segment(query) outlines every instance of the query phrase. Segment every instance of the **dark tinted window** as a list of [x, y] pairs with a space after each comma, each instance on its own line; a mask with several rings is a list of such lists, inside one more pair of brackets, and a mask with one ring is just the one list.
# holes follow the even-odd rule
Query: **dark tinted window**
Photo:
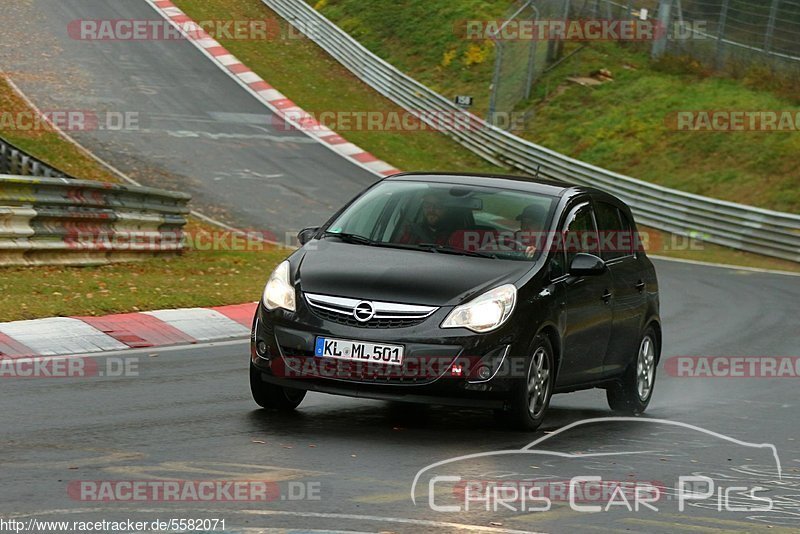
[[598, 255], [596, 232], [591, 206], [587, 204], [572, 212], [567, 220], [564, 235], [564, 242], [563, 244], [567, 254], [567, 266], [570, 265], [575, 255], [580, 252]]
[[623, 231], [628, 237], [624, 244], [629, 245], [626, 251], [626, 255], [633, 255], [637, 252], [643, 251], [642, 243], [637, 228], [628, 215], [623, 210], [618, 210], [621, 219]]
[[630, 235], [622, 222], [620, 210], [616, 207], [610, 204], [603, 202], [595, 202], [595, 212], [597, 220], [598, 230], [598, 239], [601, 251], [601, 257], [607, 261], [626, 256], [631, 254], [631, 242]]

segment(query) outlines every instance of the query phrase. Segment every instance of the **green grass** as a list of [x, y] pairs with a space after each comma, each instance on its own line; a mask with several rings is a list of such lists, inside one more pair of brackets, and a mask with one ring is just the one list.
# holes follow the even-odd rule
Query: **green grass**
[[[91, 267], [0, 267], [0, 293], [3, 297], [0, 307], [0, 322], [55, 316], [96, 316], [110, 314], [185, 307], [205, 307], [258, 301], [271, 270], [290, 252], [285, 249], [270, 247], [263, 250], [233, 251], [210, 251], [188, 250], [179, 257], [150, 259], [139, 262]], [[193, 223], [190, 227], [191, 231], [211, 231]]]
[[438, 2], [427, 0], [405, 0], [401, 2], [387, 2], [383, 0], [305, 0], [376, 54], [385, 59], [402, 71], [421, 81], [434, 90], [450, 98], [463, 93], [475, 97], [474, 109], [480, 112], [488, 109], [489, 91], [494, 65], [494, 46], [489, 42], [470, 41], [457, 38], [457, 34], [462, 31], [460, 22], [470, 20], [501, 20], [512, 2], [495, 2], [484, 0], [455, 0]]
[[[760, 133], [748, 132], [730, 133], [676, 132], [664, 120], [671, 113], [686, 110], [800, 110], [800, 87], [771, 80], [769, 71], [757, 65], [739, 74], [739, 79], [712, 76], [696, 63], [682, 59], [654, 62], [649, 59], [649, 47], [595, 42], [544, 76], [536, 85], [533, 98], [516, 109], [532, 113], [521, 135], [533, 142], [600, 166], [647, 181], [703, 195], [784, 211], [800, 212], [800, 177], [796, 158], [800, 150], [800, 132]], [[453, 28], [458, 20], [502, 18], [509, 3], [484, 0], [386, 2], [382, 0], [306, 0], [381, 57], [444, 95], [471, 94], [476, 98], [475, 112], [486, 113], [495, 52], [492, 44], [461, 40]], [[565, 80], [573, 76], [586, 76], [600, 68], [610, 69], [616, 81], [599, 86], [583, 87]], [[467, 64], [470, 47], [483, 46], [487, 53], [482, 63]]]
[[[668, 119], [678, 111], [705, 110], [800, 110], [796, 103], [768, 92], [751, 89], [736, 80], [699, 74], [677, 74], [665, 71], [662, 64], [653, 64], [645, 52], [612, 44], [589, 46], [556, 71], [549, 73], [537, 87], [540, 97], [546, 89], [550, 93], [544, 103], [534, 101], [535, 116], [529, 123], [523, 136], [543, 145], [600, 166], [644, 180], [693, 193], [784, 211], [800, 212], [800, 178], [796, 157], [800, 150], [800, 132], [698, 132], [676, 131]], [[615, 81], [598, 86], [584, 87], [563, 81], [569, 75], [585, 75], [600, 68], [609, 68]]]

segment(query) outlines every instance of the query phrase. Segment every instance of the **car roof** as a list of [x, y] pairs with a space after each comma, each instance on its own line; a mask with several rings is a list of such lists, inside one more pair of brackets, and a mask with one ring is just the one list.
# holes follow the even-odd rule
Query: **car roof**
[[588, 188], [554, 180], [524, 176], [489, 174], [467, 173], [412, 172], [395, 174], [385, 180], [392, 181], [396, 180], [419, 181], [460, 185], [498, 187], [560, 197], [568, 193], [571, 195], [583, 192], [593, 192], [594, 188]]

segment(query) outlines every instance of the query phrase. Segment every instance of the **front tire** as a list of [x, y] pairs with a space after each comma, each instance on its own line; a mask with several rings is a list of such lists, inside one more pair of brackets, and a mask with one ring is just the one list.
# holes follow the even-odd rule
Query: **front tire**
[[655, 381], [657, 364], [660, 352], [659, 341], [654, 329], [651, 325], [645, 330], [640, 343], [636, 360], [629, 365], [620, 381], [607, 389], [607, 400], [611, 409], [618, 413], [626, 415], [639, 415], [645, 411], [652, 397]]
[[531, 356], [526, 367], [527, 369], [526, 377], [518, 382], [511, 397], [511, 408], [508, 414], [511, 425], [518, 430], [532, 431], [537, 429], [543, 421], [552, 395], [555, 377], [554, 358], [552, 346], [548, 338], [540, 334], [535, 337], [532, 346]]
[[264, 382], [261, 377], [261, 373], [251, 362], [250, 367], [250, 385], [253, 398], [256, 403], [263, 408], [268, 409], [276, 409], [282, 411], [293, 411], [300, 405], [306, 395], [306, 391], [292, 388], [287, 388]]

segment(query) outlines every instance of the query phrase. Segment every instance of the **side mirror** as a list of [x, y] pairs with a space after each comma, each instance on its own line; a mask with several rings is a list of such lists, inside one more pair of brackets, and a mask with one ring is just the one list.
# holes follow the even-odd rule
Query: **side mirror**
[[303, 229], [299, 232], [297, 236], [298, 240], [301, 245], [305, 245], [309, 241], [315, 236], [319, 229], [319, 227], [311, 227]]
[[592, 254], [584, 253], [577, 253], [573, 259], [569, 269], [569, 275], [578, 277], [604, 274], [607, 268], [606, 263], [599, 257]]

